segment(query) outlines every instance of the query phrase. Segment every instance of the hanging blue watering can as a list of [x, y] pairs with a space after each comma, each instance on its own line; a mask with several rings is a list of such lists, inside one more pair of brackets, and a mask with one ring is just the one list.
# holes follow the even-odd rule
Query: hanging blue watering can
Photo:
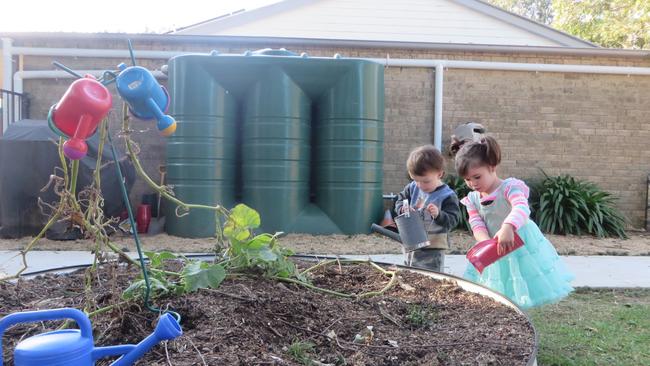
[[2, 336], [7, 328], [18, 323], [65, 319], [73, 319], [78, 325], [80, 329], [69, 329], [53, 331], [33, 336], [21, 342], [15, 347], [14, 356], [14, 366], [93, 366], [99, 358], [114, 356], [122, 356], [110, 366], [128, 366], [133, 364], [154, 346], [161, 341], [174, 339], [182, 334], [181, 327], [171, 314], [163, 314], [160, 318], [153, 333], [147, 337], [137, 345], [124, 345], [101, 347], [94, 347], [94, 342], [90, 320], [83, 312], [72, 308], [63, 308], [48, 310], [21, 312], [8, 315], [0, 319], [0, 365], [3, 365], [2, 350]]
[[138, 66], [127, 67], [124, 63], [117, 66], [121, 71], [116, 79], [116, 87], [119, 94], [127, 103], [132, 114], [138, 118], [145, 120], [154, 119], [158, 120], [157, 127], [161, 134], [165, 136], [171, 136], [175, 131], [176, 127], [176, 123], [173, 117], [165, 114], [168, 107], [170, 99], [167, 92], [155, 79], [152, 73], [145, 68]]

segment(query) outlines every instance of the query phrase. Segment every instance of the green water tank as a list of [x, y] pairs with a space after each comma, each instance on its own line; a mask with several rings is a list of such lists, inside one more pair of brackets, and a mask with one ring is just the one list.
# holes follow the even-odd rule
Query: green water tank
[[244, 109], [242, 140], [242, 202], [261, 212], [263, 230], [271, 232], [286, 231], [308, 203], [309, 199], [311, 133], [311, 100], [291, 78], [279, 68], [269, 68], [250, 88], [243, 101]]
[[[169, 141], [167, 159], [170, 181], [178, 197], [192, 203], [212, 205], [220, 203], [229, 208], [239, 199], [260, 212], [263, 230], [319, 234], [353, 234], [369, 232], [370, 224], [379, 220], [382, 214], [382, 186], [384, 83], [383, 66], [366, 60], [299, 56], [288, 51], [269, 49], [237, 55], [185, 55], [170, 59], [169, 68], [172, 115], [178, 119], [177, 134]], [[214, 235], [214, 219], [199, 211], [194, 216], [179, 218], [169, 216], [172, 212], [168, 209], [168, 234], [190, 237]]]
[[376, 76], [382, 74], [381, 65], [369, 63], [357, 63], [351, 72], [347, 73], [325, 92], [318, 102], [315, 132], [315, 154], [314, 158], [316, 203], [337, 225], [345, 233], [361, 233], [368, 229], [369, 222], [376, 222], [380, 218], [383, 202], [375, 198], [382, 196], [384, 121], [383, 79]]
[[[169, 64], [170, 90], [183, 90], [171, 97], [170, 114], [177, 120], [177, 130], [167, 141], [167, 184], [173, 187], [174, 195], [185, 203], [214, 206], [219, 203], [230, 209], [235, 204], [236, 152], [236, 121], [238, 105], [234, 97], [216, 80], [205, 73], [195, 59], [188, 58], [185, 62]], [[177, 206], [169, 202], [165, 202], [166, 230], [170, 235], [185, 237], [207, 237], [214, 236], [216, 227], [215, 216], [212, 211], [197, 209], [179, 218], [176, 210]]]

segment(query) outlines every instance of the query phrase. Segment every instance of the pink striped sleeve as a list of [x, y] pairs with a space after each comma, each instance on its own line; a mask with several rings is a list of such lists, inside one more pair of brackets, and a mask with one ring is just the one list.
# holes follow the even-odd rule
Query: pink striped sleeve
[[504, 221], [504, 223], [511, 224], [517, 229], [518, 229], [526, 223], [530, 214], [530, 209], [528, 203], [529, 188], [525, 184], [524, 182], [516, 179], [510, 179], [505, 188], [504, 193], [506, 198], [512, 207], [511, 211]]
[[472, 204], [468, 197], [466, 197], [461, 200], [462, 204], [466, 206], [469, 218], [468, 220], [471, 226], [473, 233], [475, 234], [478, 232], [483, 232], [487, 235], [489, 235], [486, 224], [480, 216], [478, 211], [476, 207]]

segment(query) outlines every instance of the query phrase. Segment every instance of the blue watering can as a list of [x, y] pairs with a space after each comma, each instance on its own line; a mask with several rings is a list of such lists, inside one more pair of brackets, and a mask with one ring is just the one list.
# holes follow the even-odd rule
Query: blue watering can
[[49, 310], [21, 312], [8, 315], [0, 319], [0, 365], [3, 365], [1, 338], [5, 330], [9, 327], [18, 323], [65, 319], [72, 319], [78, 324], [80, 329], [69, 329], [53, 331], [33, 336], [21, 342], [15, 347], [14, 356], [14, 366], [93, 366], [99, 358], [114, 356], [122, 356], [110, 366], [127, 366], [133, 364], [154, 346], [161, 341], [174, 339], [182, 334], [181, 327], [171, 314], [163, 314], [160, 318], [153, 333], [147, 337], [137, 345], [124, 345], [101, 347], [94, 347], [94, 342], [90, 320], [83, 312], [72, 308], [62, 308]]
[[116, 87], [119, 94], [127, 103], [132, 114], [136, 117], [145, 120], [154, 119], [158, 120], [157, 127], [163, 136], [171, 136], [175, 131], [176, 127], [176, 123], [172, 116], [164, 114], [168, 107], [170, 98], [166, 91], [155, 79], [152, 73], [145, 68], [138, 66], [127, 67], [124, 63], [117, 66], [121, 71], [116, 79]]

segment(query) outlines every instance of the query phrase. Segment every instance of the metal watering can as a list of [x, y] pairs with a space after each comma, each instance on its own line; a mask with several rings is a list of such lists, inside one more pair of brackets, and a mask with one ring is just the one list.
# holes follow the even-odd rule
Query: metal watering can
[[14, 366], [95, 366], [95, 361], [103, 357], [120, 356], [111, 366], [127, 366], [133, 364], [154, 346], [161, 341], [174, 339], [182, 334], [182, 330], [176, 319], [170, 314], [163, 314], [159, 319], [154, 332], [137, 345], [124, 345], [101, 347], [94, 347], [94, 342], [90, 320], [83, 312], [72, 308], [63, 308], [50, 310], [19, 312], [11, 314], [0, 319], [0, 365], [3, 365], [1, 338], [7, 328], [18, 323], [65, 319], [72, 319], [77, 323], [80, 329], [69, 329], [53, 331], [33, 336], [21, 342], [15, 347], [14, 356]]
[[155, 118], [158, 122], [157, 127], [161, 134], [165, 136], [170, 136], [176, 131], [176, 123], [173, 117], [165, 114], [169, 106], [170, 98], [167, 92], [156, 80], [151, 72], [145, 68], [138, 66], [127, 67], [124, 63], [117, 66], [121, 71], [116, 79], [116, 87], [119, 94], [127, 103], [132, 114], [139, 119], [147, 120]]
[[421, 211], [416, 211], [414, 212], [405, 213], [396, 217], [395, 220], [399, 233], [396, 233], [392, 231], [375, 224], [370, 225], [372, 231], [386, 236], [401, 243], [407, 253], [430, 245], [428, 235], [425, 226]]

